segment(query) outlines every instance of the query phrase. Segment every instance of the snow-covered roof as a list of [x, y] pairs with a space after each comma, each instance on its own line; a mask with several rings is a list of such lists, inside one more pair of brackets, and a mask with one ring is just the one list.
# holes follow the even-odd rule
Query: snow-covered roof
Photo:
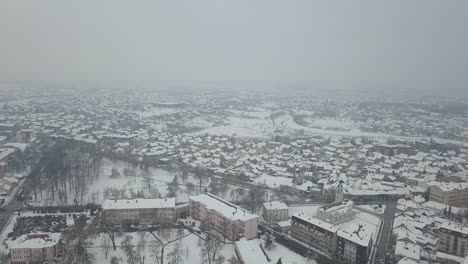
[[102, 206], [102, 210], [108, 210], [131, 209], [142, 209], [165, 208], [175, 208], [175, 198], [166, 198], [162, 199], [133, 199], [111, 200], [105, 200]]
[[372, 230], [368, 229], [368, 228], [361, 225], [359, 225], [353, 224], [353, 225], [347, 228], [347, 230], [338, 230], [337, 234], [338, 236], [355, 243], [362, 246], [367, 247], [368, 247], [370, 242], [372, 239]]
[[419, 262], [417, 262], [408, 258], [404, 257], [406, 258], [402, 258], [398, 263], [399, 264], [419, 264]]
[[236, 247], [239, 254], [244, 264], [269, 264], [262, 250], [258, 244], [258, 242], [254, 240], [249, 241], [245, 238], [241, 238], [239, 241], [235, 242]]
[[258, 218], [258, 216], [250, 213], [243, 209], [237, 206], [222, 199], [211, 194], [199, 194], [201, 195], [193, 196], [189, 197], [189, 199], [202, 204], [208, 209], [217, 211], [225, 217], [232, 220], [240, 220], [244, 221], [253, 219]]
[[300, 219], [309, 223], [313, 225], [329, 231], [330, 232], [335, 232], [340, 228], [332, 224], [326, 222], [317, 218], [310, 216], [306, 216], [305, 214], [301, 213], [297, 213], [292, 216], [299, 219]]
[[270, 210], [287, 210], [288, 208], [288, 207], [284, 202], [278, 201], [272, 201], [270, 202], [266, 202], [263, 204], [265, 208], [265, 209]]
[[14, 153], [15, 150], [10, 148], [6, 148], [8, 149], [0, 149], [0, 161], [1, 161], [5, 159], [10, 155], [13, 153]]
[[397, 241], [395, 249], [395, 255], [400, 256], [406, 257], [415, 260], [420, 260], [421, 254], [421, 247], [418, 245], [411, 243], [401, 241]]
[[433, 181], [428, 183], [428, 185], [432, 187], [438, 187], [443, 191], [462, 190], [466, 188], [468, 188], [468, 183], [464, 182], [459, 183], [451, 182], [437, 182]]
[[26, 234], [21, 236], [15, 240], [8, 241], [9, 249], [24, 249], [43, 248], [47, 248], [52, 247], [58, 243], [62, 233], [32, 233]]
[[468, 235], [468, 227], [466, 227], [461, 224], [460, 223], [447, 220], [441, 223], [440, 228], [446, 229], [449, 230]]
[[439, 251], [437, 251], [436, 254], [437, 259], [440, 260], [446, 260], [451, 261], [457, 263], [468, 263], [468, 261], [465, 261], [467, 260], [463, 258], [458, 256], [449, 254]]

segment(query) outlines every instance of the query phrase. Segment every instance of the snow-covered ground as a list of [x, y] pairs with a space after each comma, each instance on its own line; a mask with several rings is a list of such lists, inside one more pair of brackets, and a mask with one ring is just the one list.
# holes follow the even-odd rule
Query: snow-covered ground
[[[128, 163], [120, 161], [115, 161], [104, 159], [99, 176], [92, 181], [87, 181], [87, 189], [83, 199], [82, 204], [91, 203], [100, 204], [106, 199], [111, 199], [132, 198], [132, 194], [140, 192], [146, 198], [165, 197], [168, 193], [168, 184], [172, 182], [177, 175], [178, 179], [178, 186], [176, 189], [176, 202], [181, 203], [188, 202], [188, 198], [191, 194], [195, 195], [203, 192], [210, 184], [211, 178], [204, 178], [202, 182], [202, 187], [200, 191], [200, 180], [189, 173], [187, 180], [183, 181], [181, 174], [177, 172], [172, 172], [159, 168], [150, 167], [148, 172], [143, 172], [139, 167], [131, 169], [131, 175], [125, 175], [124, 170], [132, 167]], [[74, 192], [68, 193], [68, 197], [66, 201], [61, 201], [56, 197], [53, 201], [51, 190], [45, 189], [42, 196], [38, 194], [38, 200], [27, 202], [31, 205], [72, 205], [77, 197]], [[242, 187], [228, 184], [225, 191], [216, 194], [222, 198], [231, 201], [241, 200], [243, 197], [239, 196], [237, 190]], [[153, 180], [150, 189], [142, 175], [146, 173], [149, 174]], [[188, 191], [186, 185], [189, 182], [193, 184], [195, 189]], [[120, 175], [116, 177], [112, 175], [112, 169], [116, 169]], [[248, 190], [244, 188], [244, 196]]]
[[[312, 264], [316, 264], [316, 261], [312, 260], [313, 259], [308, 259], [300, 255], [289, 249], [278, 243], [274, 243], [274, 247], [270, 250], [266, 250], [266, 254], [270, 257], [271, 261], [272, 264], [277, 263], [280, 257], [281, 259], [283, 264], [305, 264], [307, 263]], [[258, 243], [263, 243], [260, 239]]]
[[254, 182], [261, 185], [264, 184], [269, 187], [272, 188], [280, 188], [281, 185], [289, 186], [293, 186], [292, 180], [294, 179], [290, 178], [282, 177], [277, 177], [269, 175], [264, 173], [257, 178], [254, 179]]
[[[91, 244], [88, 248], [88, 252], [93, 255], [94, 263], [109, 263], [113, 256], [118, 258], [120, 263], [127, 263], [127, 257], [122, 247], [122, 243], [126, 236], [130, 236], [131, 245], [135, 247], [135, 250], [139, 250], [141, 256], [145, 258], [145, 262], [152, 263], [156, 263], [154, 250], [155, 244], [158, 240], [149, 232], [136, 232], [132, 233], [125, 233], [115, 238], [117, 249], [114, 251], [112, 247], [112, 243], [107, 234], [100, 234], [95, 238], [88, 240]], [[183, 263], [203, 264], [201, 253], [204, 242], [201, 238], [194, 234], [190, 234], [185, 230], [170, 229], [165, 232], [161, 232], [160, 234], [154, 233], [163, 243], [179, 238], [177, 237], [186, 236], [181, 239], [167, 245], [164, 250], [164, 263], [169, 263], [171, 253], [176, 248], [178, 249]], [[235, 255], [234, 246], [231, 244], [224, 244], [218, 254], [223, 255], [227, 261], [230, 258]]]
[[225, 121], [226, 125], [208, 127], [208, 128], [195, 132], [187, 134], [194, 135], [201, 135], [205, 134], [218, 135], [225, 135], [230, 136], [235, 135], [239, 137], [252, 138], [267, 138], [273, 134], [274, 128], [271, 120], [269, 119], [252, 118], [232, 117], [227, 117]]
[[363, 210], [364, 210], [377, 214], [383, 214], [385, 210], [385, 205], [381, 205], [381, 207], [380, 207], [377, 205], [359, 205], [357, 207]]

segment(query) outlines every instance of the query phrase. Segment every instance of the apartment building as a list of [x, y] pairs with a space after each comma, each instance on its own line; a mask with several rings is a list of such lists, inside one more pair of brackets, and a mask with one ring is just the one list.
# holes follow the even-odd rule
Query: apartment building
[[56, 259], [60, 256], [60, 243], [61, 233], [32, 233], [23, 235], [15, 240], [13, 240], [9, 243], [10, 257], [10, 263], [26, 264], [27, 263], [49, 263]]
[[348, 263], [367, 263], [368, 258], [370, 254], [372, 247], [372, 233], [361, 225], [349, 226], [346, 230], [337, 230], [337, 248], [336, 252], [339, 259]]
[[122, 224], [126, 223], [137, 224], [172, 224], [176, 219], [175, 198], [166, 198], [162, 199], [134, 199], [112, 200], [106, 200], [102, 205], [102, 218], [105, 224]]
[[209, 230], [214, 230], [231, 240], [236, 241], [243, 237], [247, 239], [251, 239], [257, 237], [257, 228], [259, 220], [259, 216], [250, 213], [243, 209], [212, 194], [208, 193], [189, 197], [189, 215], [195, 219], [205, 222]]
[[449, 182], [451, 183], [435, 182], [430, 182], [429, 185], [430, 187], [429, 200], [436, 202], [459, 207], [468, 207], [468, 183], [457, 183]]
[[271, 202], [267, 202], [263, 204], [263, 216], [266, 221], [271, 222], [277, 222], [284, 221], [288, 220], [289, 216], [289, 212], [288, 207], [284, 202], [277, 201], [273, 201]]
[[304, 215], [303, 213], [297, 213], [292, 216], [291, 236], [295, 239], [308, 245], [318, 249], [322, 251], [334, 254], [336, 246], [337, 237], [336, 235], [338, 227], [325, 221], [319, 219], [314, 217]]
[[243, 264], [267, 264], [269, 263], [263, 251], [256, 240], [246, 240], [245, 238], [241, 238], [239, 241], [235, 242], [235, 250], [237, 257], [240, 261]]
[[463, 226], [459, 223], [447, 220], [440, 225], [439, 232], [439, 241], [438, 250], [445, 253], [458, 256], [463, 257], [467, 256], [468, 250], [468, 227]]

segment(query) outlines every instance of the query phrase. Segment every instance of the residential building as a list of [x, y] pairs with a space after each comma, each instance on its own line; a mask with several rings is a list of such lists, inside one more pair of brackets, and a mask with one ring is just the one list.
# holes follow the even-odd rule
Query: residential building
[[249, 241], [245, 238], [241, 238], [240, 240], [235, 242], [235, 250], [237, 257], [240, 261], [243, 264], [267, 264], [269, 263], [265, 255], [259, 245], [257, 241], [253, 240]]
[[13, 240], [9, 243], [10, 257], [10, 263], [48, 263], [53, 260], [60, 256], [60, 243], [61, 233], [32, 233], [30, 234], [26, 234], [21, 236], [15, 240]]
[[207, 193], [189, 197], [189, 212], [190, 216], [205, 223], [207, 229], [216, 231], [226, 238], [235, 241], [243, 237], [250, 239], [257, 237], [257, 228], [259, 220], [259, 216], [252, 214], [245, 210], [212, 194]]
[[284, 221], [288, 220], [289, 216], [288, 207], [284, 202], [277, 201], [273, 201], [271, 202], [267, 202], [263, 204], [263, 216], [266, 221], [271, 222], [277, 222]]
[[438, 250], [443, 252], [461, 257], [467, 256], [468, 250], [468, 227], [463, 226], [459, 223], [447, 220], [442, 223], [439, 229], [439, 241]]
[[429, 185], [430, 187], [429, 200], [441, 203], [448, 205], [462, 207], [468, 207], [468, 183], [457, 183], [451, 182], [447, 183], [437, 182], [430, 182]]
[[325, 221], [321, 220], [317, 218], [305, 215], [301, 213], [297, 213], [292, 216], [291, 235], [293, 238], [308, 245], [328, 253], [332, 254], [335, 252], [336, 242], [336, 234], [338, 227]]
[[165, 198], [163, 199], [140, 199], [118, 200], [106, 200], [102, 205], [102, 216], [104, 223], [111, 224], [122, 224], [126, 223], [139, 224], [173, 224], [176, 218], [175, 205], [175, 198]]
[[368, 258], [370, 254], [372, 247], [372, 242], [373, 240], [371, 231], [366, 229], [364, 226], [359, 224], [360, 225], [353, 225], [349, 227], [345, 230], [341, 230], [341, 229], [337, 231], [337, 250], [336, 252], [339, 259], [347, 262], [348, 263], [367, 263]]

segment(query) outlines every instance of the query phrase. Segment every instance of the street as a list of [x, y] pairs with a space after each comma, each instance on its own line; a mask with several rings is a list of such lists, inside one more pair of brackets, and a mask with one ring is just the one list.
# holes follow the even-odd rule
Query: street
[[392, 231], [393, 222], [396, 210], [397, 205], [396, 201], [385, 203], [386, 207], [382, 220], [383, 220], [383, 226], [381, 232], [380, 237], [376, 246], [376, 250], [374, 263], [384, 263], [388, 245], [390, 235]]

